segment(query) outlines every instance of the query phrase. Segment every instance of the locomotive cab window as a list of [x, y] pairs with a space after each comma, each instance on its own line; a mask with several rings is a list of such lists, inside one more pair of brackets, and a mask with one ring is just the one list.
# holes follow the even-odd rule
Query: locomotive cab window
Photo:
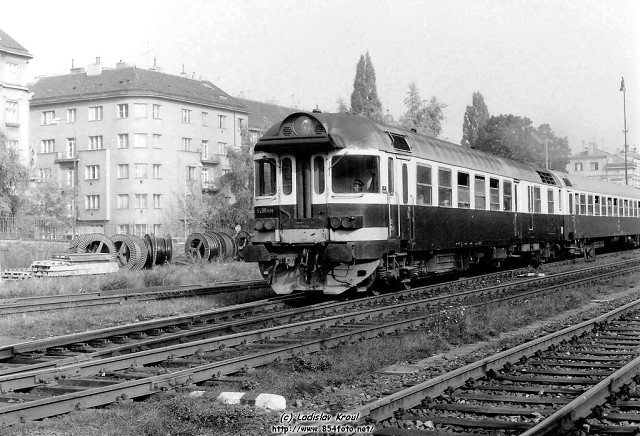
[[426, 165], [418, 164], [417, 167], [417, 205], [432, 205], [432, 176], [431, 167]]
[[282, 173], [283, 195], [290, 195], [292, 192], [292, 162], [290, 158], [284, 158], [281, 165], [282, 169]]
[[457, 178], [458, 184], [458, 208], [470, 208], [470, 179], [468, 173], [458, 172]]
[[255, 196], [266, 196], [275, 195], [276, 191], [276, 168], [275, 159], [271, 158], [264, 158], [255, 162]]
[[341, 155], [332, 157], [332, 168], [331, 175], [332, 191], [335, 193], [379, 192], [379, 158], [375, 156], [351, 155]]

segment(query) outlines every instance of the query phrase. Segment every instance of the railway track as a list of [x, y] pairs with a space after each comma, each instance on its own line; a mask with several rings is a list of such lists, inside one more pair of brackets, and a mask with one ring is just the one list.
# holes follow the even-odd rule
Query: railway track
[[[284, 301], [273, 302], [272, 308], [264, 302], [237, 308], [235, 312], [224, 310], [134, 325], [15, 345], [0, 350], [0, 357], [5, 360], [0, 376], [0, 400], [6, 407], [0, 407], [0, 423], [9, 424], [46, 417], [84, 407], [90, 407], [147, 395], [181, 386], [205, 383], [209, 380], [234, 380], [232, 376], [249, 367], [259, 366], [300, 353], [308, 353], [407, 329], [424, 328], [439, 312], [453, 304], [487, 304], [487, 297], [492, 301], [532, 297], [532, 291], [521, 292], [523, 283], [542, 283], [537, 277], [518, 283], [465, 291], [432, 297], [418, 296], [419, 290], [359, 300], [324, 303], [297, 309], [280, 310]], [[538, 289], [538, 294], [555, 291], [568, 285], [557, 283]], [[231, 320], [243, 313], [253, 315], [245, 319]], [[618, 264], [610, 274], [622, 274], [621, 268]], [[434, 292], [428, 286], [422, 292]], [[582, 277], [579, 282], [594, 280]]]
[[128, 302], [137, 301], [146, 301], [209, 295], [249, 290], [269, 289], [268, 285], [262, 280], [248, 280], [244, 281], [226, 282], [195, 285], [163, 286], [145, 288], [123, 289], [86, 293], [79, 293], [47, 296], [0, 299], [0, 315], [7, 315], [21, 313], [38, 312], [63, 309], [112, 305], [121, 305]]

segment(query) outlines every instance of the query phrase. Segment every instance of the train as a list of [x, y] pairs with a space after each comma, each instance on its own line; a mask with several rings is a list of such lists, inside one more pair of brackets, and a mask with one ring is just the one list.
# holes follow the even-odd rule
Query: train
[[464, 272], [476, 267], [496, 267], [511, 259], [523, 259], [533, 264], [570, 257], [588, 248], [637, 246], [640, 241], [640, 191], [633, 187], [571, 175], [488, 154], [477, 150], [351, 114], [314, 111], [293, 113], [266, 131], [254, 146], [255, 183], [254, 216], [240, 244], [240, 257], [247, 262], [257, 262], [263, 276], [277, 293], [312, 292], [335, 295], [351, 292], [376, 292], [394, 287], [408, 288], [421, 278]]

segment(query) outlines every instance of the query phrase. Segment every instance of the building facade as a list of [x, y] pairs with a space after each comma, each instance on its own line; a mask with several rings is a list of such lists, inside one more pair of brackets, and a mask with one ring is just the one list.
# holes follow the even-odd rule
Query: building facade
[[241, 146], [241, 130], [247, 122], [247, 110], [242, 104], [209, 82], [129, 66], [121, 62], [115, 69], [104, 69], [97, 58], [96, 63], [84, 69], [72, 69], [71, 74], [41, 78], [31, 86], [31, 142], [36, 151], [35, 172], [40, 181], [52, 180], [74, 189], [75, 202], [70, 206], [76, 219], [74, 233], [135, 234], [141, 236], [148, 233], [167, 234], [172, 206], [196, 189], [206, 194], [219, 192], [218, 178], [229, 169], [226, 153], [227, 148]]
[[9, 147], [19, 150], [24, 164], [29, 164], [31, 159], [28, 146], [29, 140], [29, 92], [26, 84], [27, 70], [27, 65], [32, 56], [25, 48], [7, 34], [0, 29], [0, 130], [5, 135]]
[[584, 177], [602, 180], [620, 184], [625, 184], [625, 165], [627, 176], [626, 184], [640, 189], [640, 156], [635, 148], [627, 150], [626, 163], [625, 160], [624, 150], [620, 150], [615, 154], [606, 152], [598, 148], [594, 143], [590, 143], [583, 152], [575, 154], [569, 157], [569, 163], [567, 167], [569, 173]]

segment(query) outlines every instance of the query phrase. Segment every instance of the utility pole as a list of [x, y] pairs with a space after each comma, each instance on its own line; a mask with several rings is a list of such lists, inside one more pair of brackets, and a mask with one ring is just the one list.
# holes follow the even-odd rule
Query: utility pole
[[624, 157], [625, 161], [624, 165], [625, 171], [625, 185], [629, 184], [628, 183], [627, 159], [627, 147], [628, 149], [627, 140], [627, 135], [626, 110], [626, 90], [625, 86], [624, 77], [622, 77], [620, 91], [623, 92], [623, 102], [624, 124]]

